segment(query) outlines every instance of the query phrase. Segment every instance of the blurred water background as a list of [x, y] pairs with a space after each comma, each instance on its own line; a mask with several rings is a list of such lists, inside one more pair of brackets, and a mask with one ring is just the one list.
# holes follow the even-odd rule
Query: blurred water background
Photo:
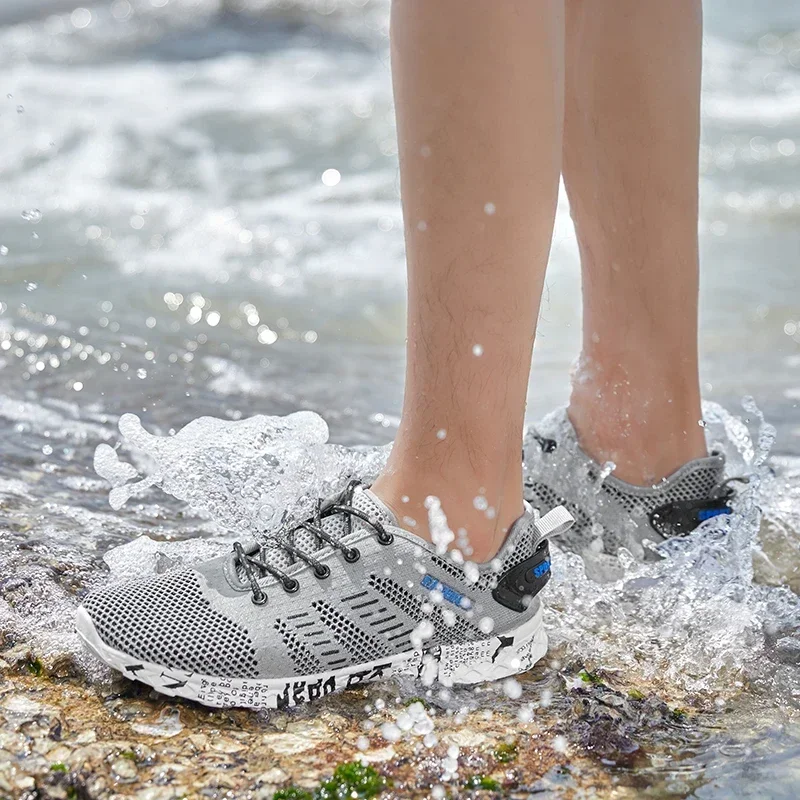
[[[171, 498], [149, 497], [115, 515], [108, 506], [108, 486], [93, 473], [92, 456], [98, 442], [115, 442], [118, 416], [135, 411], [149, 430], [165, 434], [204, 414], [228, 419], [312, 409], [327, 419], [333, 441], [348, 445], [389, 443], [396, 429], [402, 393], [405, 281], [397, 163], [388, 59], [388, 3], [383, 0], [117, 0], [78, 7], [69, 0], [4, 0], [0, 5], [0, 475], [0, 535], [3, 572], [29, 575], [38, 588], [59, 583], [59, 601], [29, 611], [62, 634], [74, 598], [99, 570], [101, 553], [144, 532], [168, 540], [209, 533], [208, 523]], [[793, 0], [707, 0], [701, 167], [702, 318], [701, 346], [704, 395], [755, 422], [740, 400], [750, 394], [777, 431], [773, 463], [788, 477], [770, 502], [784, 514], [771, 584], [798, 587], [800, 537], [790, 523], [800, 516], [800, 5]], [[566, 399], [568, 370], [578, 351], [580, 329], [577, 248], [562, 195], [531, 381], [529, 415], [533, 419]], [[773, 774], [776, 796], [796, 797], [800, 671], [783, 672], [795, 727], [785, 732], [780, 705], [758, 720], [770, 758], [747, 778], [748, 756], [729, 757], [740, 796], [757, 796], [762, 775]], [[800, 638], [778, 660], [796, 668]]]

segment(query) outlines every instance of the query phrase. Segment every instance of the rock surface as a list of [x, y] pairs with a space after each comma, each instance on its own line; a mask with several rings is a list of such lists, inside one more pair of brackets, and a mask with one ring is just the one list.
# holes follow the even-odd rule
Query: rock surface
[[[6, 651], [0, 682], [0, 798], [139, 798], [146, 800], [181, 798], [270, 798], [279, 789], [316, 790], [342, 763], [359, 762], [375, 770], [383, 785], [381, 798], [450, 797], [586, 797], [631, 798], [639, 796], [637, 786], [625, 777], [632, 767], [646, 767], [654, 755], [691, 734], [691, 716], [629, 687], [613, 687], [595, 673], [562, 671], [557, 661], [541, 666], [522, 678], [513, 691], [500, 683], [457, 693], [388, 682], [331, 696], [311, 706], [279, 712], [219, 711], [158, 695], [145, 686], [114, 676], [92, 686], [78, 675], [68, 676], [68, 665], [47, 665], [25, 657], [24, 648]], [[414, 688], [429, 696], [413, 697]]]

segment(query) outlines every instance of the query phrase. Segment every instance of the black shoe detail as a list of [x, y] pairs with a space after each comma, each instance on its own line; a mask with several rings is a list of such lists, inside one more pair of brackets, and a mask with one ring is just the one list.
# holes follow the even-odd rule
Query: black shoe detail
[[498, 647], [493, 654], [491, 660], [492, 663], [495, 663], [496, 659], [502, 650], [507, 648], [513, 645], [514, 641], [514, 636], [504, 636], [500, 635], [499, 638], [500, 643]]
[[168, 689], [172, 689], [181, 688], [186, 685], [187, 681], [185, 680], [180, 680], [174, 677], [162, 672], [161, 677], [174, 682], [172, 683], [163, 683], [163, 688]]
[[650, 523], [654, 529], [665, 538], [677, 536], [686, 536], [696, 529], [701, 523], [713, 517], [732, 514], [732, 509], [728, 502], [728, 497], [718, 497], [702, 500], [681, 500], [667, 503], [653, 510], [649, 516]]
[[551, 438], [546, 437], [534, 432], [533, 437], [539, 445], [543, 453], [551, 453], [557, 449], [557, 441]]
[[539, 545], [532, 556], [506, 572], [502, 575], [492, 593], [494, 599], [499, 603], [513, 610], [521, 612], [526, 610], [532, 598], [542, 590], [551, 577], [551, 565], [548, 541], [544, 540]]
[[133, 673], [134, 675], [140, 670], [144, 669], [144, 664], [132, 664], [134, 665], [129, 665], [125, 667], [125, 671]]

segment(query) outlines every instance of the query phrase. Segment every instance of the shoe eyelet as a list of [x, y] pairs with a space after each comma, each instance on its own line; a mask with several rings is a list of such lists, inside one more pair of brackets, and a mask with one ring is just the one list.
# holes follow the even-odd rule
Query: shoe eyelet
[[330, 576], [331, 572], [330, 568], [324, 564], [314, 570], [315, 577], [322, 580], [327, 578]]
[[262, 591], [259, 591], [258, 594], [251, 594], [251, 600], [254, 605], [262, 606], [266, 604], [268, 600], [268, 597], [266, 593]]
[[299, 588], [299, 581], [293, 578], [282, 581], [283, 588], [286, 593], [292, 594], [297, 592]]
[[394, 535], [390, 533], [380, 533], [377, 537], [379, 544], [386, 546], [392, 544], [394, 540]]
[[361, 555], [359, 550], [356, 548], [351, 548], [343, 552], [345, 560], [349, 563], [354, 563], [359, 560]]

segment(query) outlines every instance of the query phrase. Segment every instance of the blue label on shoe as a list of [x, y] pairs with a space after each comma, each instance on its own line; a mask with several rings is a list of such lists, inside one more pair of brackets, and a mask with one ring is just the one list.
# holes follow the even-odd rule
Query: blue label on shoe
[[704, 521], [719, 515], [728, 514], [732, 514], [732, 509], [728, 507], [712, 509], [704, 509], [698, 510], [697, 515], [699, 521]]
[[455, 589], [443, 583], [429, 574], [425, 574], [422, 578], [420, 582], [423, 587], [431, 591], [440, 591], [444, 600], [461, 608], [466, 609], [470, 608], [472, 604], [470, 599], [459, 592]]
[[534, 567], [532, 571], [536, 578], [540, 578], [550, 571], [551, 563], [549, 559], [545, 559]]

